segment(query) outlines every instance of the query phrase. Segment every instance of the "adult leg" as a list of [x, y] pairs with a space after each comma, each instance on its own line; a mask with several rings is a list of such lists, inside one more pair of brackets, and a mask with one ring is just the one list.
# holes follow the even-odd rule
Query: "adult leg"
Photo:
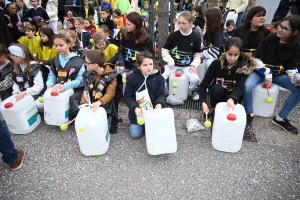
[[5, 126], [4, 126], [2, 121], [0, 121], [0, 151], [3, 155], [2, 158], [3, 162], [10, 165], [14, 163], [18, 157], [18, 153], [14, 146], [14, 143], [12, 142], [10, 134]]
[[0, 152], [3, 156], [2, 157], [3, 162], [9, 165], [10, 169], [14, 171], [20, 169], [23, 165], [23, 161], [25, 156], [25, 152], [21, 149], [15, 149], [14, 144], [11, 139], [10, 134], [7, 129], [3, 124], [1, 120], [0, 123]]
[[241, 13], [238, 13], [238, 16], [235, 27], [238, 28], [240, 25], [242, 21], [243, 17], [243, 12], [239, 12]]
[[130, 124], [129, 131], [129, 135], [130, 133], [131, 138], [136, 139], [141, 137], [144, 131], [144, 125], [140, 126], [142, 125], [134, 124]]

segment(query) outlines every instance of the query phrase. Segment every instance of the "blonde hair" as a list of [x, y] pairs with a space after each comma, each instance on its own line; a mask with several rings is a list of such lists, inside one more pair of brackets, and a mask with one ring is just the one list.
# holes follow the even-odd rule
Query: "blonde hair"
[[81, 17], [76, 17], [74, 21], [74, 24], [76, 20], [77, 21], [81, 24], [83, 25], [84, 23], [84, 19]]
[[67, 30], [65, 34], [67, 34], [67, 36], [71, 39], [75, 39], [75, 44], [80, 44], [80, 42], [77, 36], [75, 31], [72, 30], [68, 30], [68, 32]]

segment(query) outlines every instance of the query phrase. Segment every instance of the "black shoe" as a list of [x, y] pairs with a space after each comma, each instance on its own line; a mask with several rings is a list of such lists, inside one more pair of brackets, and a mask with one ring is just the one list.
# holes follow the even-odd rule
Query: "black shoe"
[[247, 131], [249, 129], [254, 117], [254, 114], [247, 114], [246, 128]]
[[286, 118], [287, 119], [283, 119], [283, 121], [280, 121], [276, 120], [276, 116], [274, 116], [272, 120], [272, 123], [279, 126], [286, 131], [290, 133], [297, 134], [298, 134], [298, 129], [289, 123], [288, 119]]
[[[207, 120], [212, 120], [214, 117], [215, 108], [209, 108], [209, 111], [207, 115]], [[203, 121], [206, 121], [206, 115], [204, 112], [203, 114], [202, 118], [203, 116]]]

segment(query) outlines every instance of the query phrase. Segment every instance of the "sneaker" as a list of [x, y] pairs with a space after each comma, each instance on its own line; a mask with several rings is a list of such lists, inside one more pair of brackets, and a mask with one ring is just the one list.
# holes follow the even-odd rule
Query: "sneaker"
[[193, 100], [199, 100], [199, 95], [197, 91], [195, 90], [191, 92], [190, 93], [189, 95], [192, 97]]
[[289, 123], [289, 120], [286, 118], [282, 120], [284, 121], [280, 121], [276, 119], [276, 115], [275, 115], [272, 120], [272, 123], [279, 126], [286, 131], [290, 133], [298, 134], [298, 129]]
[[[212, 120], [212, 119], [214, 116], [215, 108], [209, 108], [209, 111], [207, 115], [207, 120]], [[203, 121], [206, 121], [206, 115], [204, 112], [203, 114], [202, 118], [203, 116]]]
[[14, 171], [19, 170], [21, 167], [22, 169], [23, 163], [23, 161], [25, 156], [25, 152], [21, 149], [17, 149], [18, 153], [18, 157], [16, 161], [11, 165], [9, 165], [10, 169]]
[[246, 129], [250, 129], [249, 128], [253, 120], [254, 116], [253, 112], [252, 114], [247, 114], [246, 128]]

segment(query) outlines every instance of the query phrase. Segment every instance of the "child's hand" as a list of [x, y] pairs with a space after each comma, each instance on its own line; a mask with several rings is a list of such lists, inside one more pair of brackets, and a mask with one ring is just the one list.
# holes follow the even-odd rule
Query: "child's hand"
[[99, 101], [96, 102], [90, 105], [90, 108], [94, 110], [91, 111], [95, 112], [93, 111], [99, 110], [97, 109], [101, 106], [101, 102]]
[[13, 25], [10, 23], [6, 25], [9, 26], [7, 27], [13, 28]]
[[47, 89], [51, 88], [53, 86], [48, 85], [50, 86], [47, 86]]
[[122, 74], [125, 68], [124, 66], [120, 66], [119, 68], [120, 70], [120, 74]]
[[229, 98], [227, 101], [227, 103], [228, 107], [232, 109], [233, 111], [234, 109], [234, 104], [235, 106], [234, 101], [232, 98]]
[[174, 70], [174, 65], [171, 65], [170, 68], [172, 70]]
[[33, 19], [29, 17], [28, 20], [29, 21], [31, 22], [32, 20]]
[[209, 110], [207, 105], [204, 101], [202, 104], [202, 109], [205, 114], [208, 114]]
[[63, 85], [61, 84], [56, 84], [53, 88], [53, 90], [56, 90], [60, 92], [64, 92], [64, 90], [65, 90]]
[[135, 110], [135, 114], [139, 117], [143, 116], [142, 115], [142, 110], [141, 109], [137, 107]]
[[16, 96], [16, 100], [18, 101], [23, 98], [26, 94], [26, 93], [24, 90], [23, 92], [19, 92]]
[[161, 109], [162, 108], [161, 104], [157, 104], [155, 107], [155, 109]]
[[189, 70], [191, 74], [197, 74], [197, 69], [193, 66], [191, 65]]

